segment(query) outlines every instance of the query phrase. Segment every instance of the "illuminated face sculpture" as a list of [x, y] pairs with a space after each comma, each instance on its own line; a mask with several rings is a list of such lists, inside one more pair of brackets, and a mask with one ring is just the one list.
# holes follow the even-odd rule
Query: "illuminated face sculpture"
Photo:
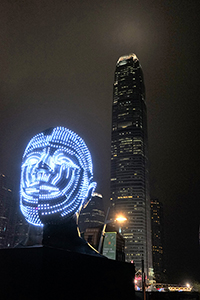
[[20, 208], [27, 221], [32, 224], [38, 226], [45, 224], [55, 224], [60, 223], [74, 215], [79, 213], [82, 207], [86, 205], [90, 198], [97, 184], [92, 181], [93, 177], [93, 170], [91, 156], [89, 151], [83, 140], [75, 133], [70, 130], [63, 127], [56, 127], [38, 134], [31, 139], [25, 150], [22, 161], [20, 191]]

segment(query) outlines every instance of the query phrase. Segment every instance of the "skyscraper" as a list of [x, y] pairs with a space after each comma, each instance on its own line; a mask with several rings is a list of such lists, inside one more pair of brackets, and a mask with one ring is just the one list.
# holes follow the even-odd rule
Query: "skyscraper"
[[151, 199], [151, 218], [152, 238], [152, 247], [153, 263], [154, 273], [156, 281], [157, 282], [165, 282], [166, 278], [165, 271], [163, 250], [164, 242], [164, 233], [163, 222], [164, 224], [163, 215], [163, 206], [161, 202], [157, 199]]
[[112, 114], [111, 160], [111, 209], [113, 217], [117, 213], [123, 213], [128, 220], [123, 224], [121, 232], [126, 241], [125, 248], [126, 262], [134, 261], [136, 269], [141, 269], [141, 261], [143, 258], [146, 273], [148, 276], [152, 263], [151, 234], [150, 209], [148, 170], [147, 135], [147, 121], [145, 97], [145, 91], [142, 68], [138, 59], [135, 54], [119, 57], [116, 66], [114, 84]]

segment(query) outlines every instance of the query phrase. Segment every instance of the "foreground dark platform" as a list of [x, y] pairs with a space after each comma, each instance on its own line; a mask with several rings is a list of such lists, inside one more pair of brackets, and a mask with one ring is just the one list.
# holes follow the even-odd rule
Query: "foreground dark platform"
[[77, 299], [92, 299], [96, 300], [101, 299], [134, 299], [135, 297], [133, 281], [135, 272], [133, 264], [124, 263], [104, 258], [81, 254], [43, 246], [43, 247], [6, 249], [0, 249], [1, 288], [0, 295], [0, 299]]

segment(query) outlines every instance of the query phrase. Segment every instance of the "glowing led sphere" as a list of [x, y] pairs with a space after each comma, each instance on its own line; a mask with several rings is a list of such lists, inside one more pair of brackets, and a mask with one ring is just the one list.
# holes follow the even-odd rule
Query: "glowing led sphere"
[[47, 130], [38, 134], [31, 139], [26, 148], [23, 156], [21, 170], [20, 195], [20, 208], [27, 221], [32, 224], [38, 226], [45, 224], [54, 224], [62, 222], [65, 219], [70, 217], [74, 214], [80, 212], [81, 208], [89, 201], [91, 195], [96, 187], [96, 183], [92, 181], [93, 179], [93, 169], [91, 155], [85, 143], [77, 134], [70, 130], [63, 127], [56, 127]]

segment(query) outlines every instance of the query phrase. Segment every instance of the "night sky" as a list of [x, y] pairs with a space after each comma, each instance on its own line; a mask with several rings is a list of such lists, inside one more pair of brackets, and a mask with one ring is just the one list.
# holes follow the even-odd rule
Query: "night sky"
[[185, 1], [117, 0], [70, 1], [64, 0], [1, 0], [0, 20], [0, 171], [18, 182], [19, 180], [21, 158], [26, 145], [32, 136], [50, 127], [57, 126], [64, 126], [76, 132], [84, 139], [92, 154], [94, 167], [94, 177], [98, 184], [96, 191], [104, 195], [105, 208], [109, 202], [110, 150], [112, 104], [112, 96], [115, 65], [119, 57], [133, 52], [137, 55], [143, 68], [146, 91], [146, 98], [148, 113], [148, 129], [151, 197], [156, 197], [163, 203], [165, 219], [166, 267], [170, 283], [200, 281], [200, 259], [198, 233], [200, 218], [199, 179], [199, 132], [200, 58], [199, 51], [200, 29], [200, 2], [196, 0]]

